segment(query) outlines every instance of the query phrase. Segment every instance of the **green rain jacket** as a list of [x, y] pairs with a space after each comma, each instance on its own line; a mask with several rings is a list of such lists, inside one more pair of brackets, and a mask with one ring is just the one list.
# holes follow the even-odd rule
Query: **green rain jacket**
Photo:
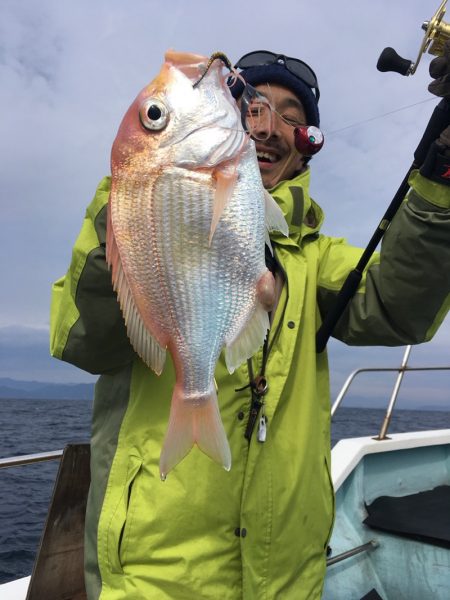
[[[333, 523], [334, 501], [330, 470], [330, 410], [327, 354], [315, 352], [315, 333], [347, 275], [362, 253], [344, 241], [319, 234], [323, 211], [308, 197], [309, 169], [294, 180], [282, 182], [271, 192], [284, 212], [290, 227], [290, 238], [273, 237], [275, 256], [286, 278], [270, 332], [269, 352], [266, 373], [269, 389], [264, 401], [267, 420], [267, 441], [258, 443], [255, 431], [249, 444], [244, 435], [250, 403], [248, 366], [244, 364], [230, 377], [221, 359], [216, 372], [220, 410], [232, 452], [232, 469], [227, 473], [196, 448], [161, 483], [157, 464], [168, 420], [174, 374], [169, 357], [162, 375], [158, 378], [137, 357], [130, 346], [105, 262], [105, 212], [111, 181], [105, 177], [87, 211], [68, 274], [54, 284], [51, 321], [51, 354], [100, 376], [96, 385], [92, 429], [92, 482], [88, 502], [85, 548], [87, 591], [90, 600], [148, 599], [195, 600], [319, 600], [325, 571], [325, 553]], [[411, 178], [412, 191], [386, 234], [381, 256], [375, 256], [357, 294], [334, 332], [336, 337], [350, 344], [401, 345], [429, 340], [448, 311], [450, 296], [450, 189], [428, 181], [415, 172]], [[261, 361], [261, 352], [252, 360], [255, 374]]]

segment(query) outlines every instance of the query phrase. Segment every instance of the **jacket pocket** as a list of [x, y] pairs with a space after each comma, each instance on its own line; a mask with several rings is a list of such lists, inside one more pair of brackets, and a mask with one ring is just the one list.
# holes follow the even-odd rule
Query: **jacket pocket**
[[325, 471], [326, 473], [327, 483], [329, 487], [330, 501], [331, 511], [330, 520], [330, 524], [327, 536], [324, 545], [324, 550], [326, 550], [330, 540], [332, 533], [334, 525], [335, 517], [335, 499], [334, 488], [331, 475], [331, 471], [330, 466], [327, 459], [325, 457], [324, 462]]
[[107, 556], [111, 572], [116, 573], [123, 573], [121, 558], [121, 548], [124, 537], [133, 486], [140, 471], [143, 462], [141, 458], [136, 456], [131, 456], [129, 460], [126, 477], [120, 498], [112, 514], [107, 534]]

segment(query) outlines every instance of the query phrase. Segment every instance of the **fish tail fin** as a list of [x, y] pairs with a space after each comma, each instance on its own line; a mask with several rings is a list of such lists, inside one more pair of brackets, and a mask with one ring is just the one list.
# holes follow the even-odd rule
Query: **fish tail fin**
[[231, 453], [220, 415], [216, 393], [213, 385], [208, 394], [196, 397], [186, 397], [178, 386], [175, 386], [172, 401], [168, 428], [160, 458], [160, 475], [162, 480], [166, 479], [168, 472], [176, 466], [188, 453], [195, 443], [208, 456], [227, 470], [231, 468]]

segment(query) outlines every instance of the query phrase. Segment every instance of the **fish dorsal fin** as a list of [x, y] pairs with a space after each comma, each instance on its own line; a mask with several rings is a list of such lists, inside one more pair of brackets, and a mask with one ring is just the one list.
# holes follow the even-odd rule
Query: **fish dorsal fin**
[[160, 375], [164, 366], [166, 355], [166, 351], [155, 339], [149, 332], [145, 326], [134, 301], [125, 273], [123, 269], [118, 248], [114, 237], [110, 214], [110, 206], [108, 203], [107, 212], [106, 260], [112, 272], [113, 289], [117, 292], [119, 302], [125, 322], [128, 336], [133, 347], [136, 352], [147, 365], [158, 375]]
[[208, 242], [210, 246], [219, 221], [227, 204], [232, 196], [237, 179], [237, 172], [236, 165], [233, 164], [218, 168], [214, 171], [214, 175], [216, 182], [213, 205], [213, 212], [209, 237]]
[[233, 373], [235, 369], [249, 358], [251, 358], [263, 344], [268, 330], [270, 326], [268, 313], [258, 301], [254, 312], [247, 323], [234, 339], [227, 343], [225, 350], [225, 361], [229, 372]]
[[266, 227], [268, 231], [278, 231], [287, 237], [289, 236], [289, 228], [282, 211], [271, 195], [264, 189], [265, 203], [265, 215]]

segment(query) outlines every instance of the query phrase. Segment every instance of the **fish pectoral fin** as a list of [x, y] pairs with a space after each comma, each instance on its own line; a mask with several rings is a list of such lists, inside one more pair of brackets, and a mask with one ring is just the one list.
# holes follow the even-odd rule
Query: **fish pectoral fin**
[[109, 214], [109, 204], [108, 206], [106, 256], [107, 263], [111, 270], [112, 276], [113, 288], [117, 293], [118, 299], [124, 318], [127, 330], [127, 334], [134, 349], [144, 362], [148, 366], [158, 375], [160, 375], [164, 367], [166, 356], [166, 351], [151, 334], [146, 327], [133, 299], [129, 285], [123, 268], [118, 249], [114, 236]]
[[249, 358], [251, 358], [263, 344], [270, 325], [268, 314], [261, 303], [258, 300], [253, 314], [245, 326], [231, 342], [227, 343], [225, 350], [225, 361], [229, 372], [233, 373], [235, 369]]
[[214, 171], [214, 175], [216, 182], [214, 197], [213, 212], [208, 243], [210, 246], [219, 221], [227, 204], [232, 196], [237, 178], [237, 170], [235, 165], [227, 165], [227, 167], [222, 167], [218, 168]]
[[264, 189], [265, 207], [265, 219], [266, 227], [268, 231], [278, 231], [287, 237], [289, 236], [289, 228], [282, 211], [271, 195]]
[[231, 452], [221, 419], [215, 388], [212, 383], [210, 393], [196, 397], [186, 397], [179, 386], [175, 386], [171, 405], [169, 423], [160, 458], [160, 475], [162, 480], [166, 479], [167, 475], [189, 452], [195, 444], [208, 456], [228, 471], [231, 467]]

